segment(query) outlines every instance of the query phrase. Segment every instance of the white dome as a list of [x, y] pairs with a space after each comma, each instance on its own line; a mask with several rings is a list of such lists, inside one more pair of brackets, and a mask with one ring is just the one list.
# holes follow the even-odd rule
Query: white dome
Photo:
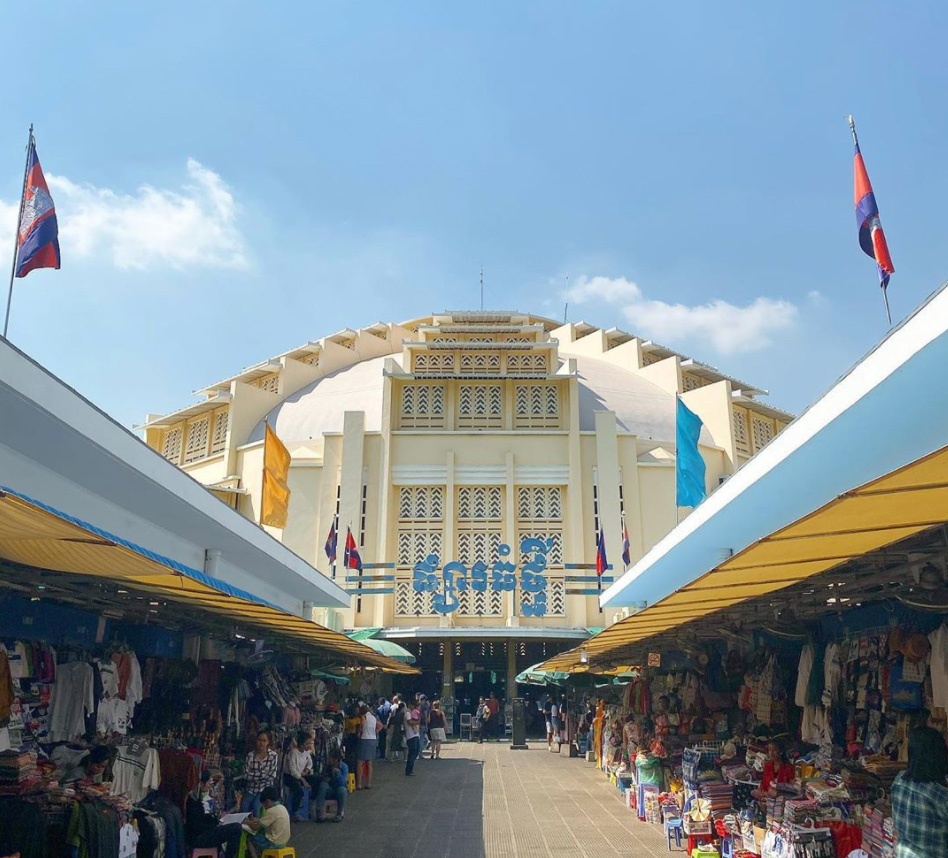
[[[319, 438], [325, 433], [342, 432], [345, 411], [365, 411], [365, 431], [380, 431], [384, 380], [383, 371], [386, 356], [360, 362], [339, 370], [295, 392], [266, 416], [279, 437], [286, 443], [301, 442]], [[594, 431], [594, 414], [599, 411], [615, 411], [619, 431], [658, 441], [673, 442], [675, 438], [675, 397], [637, 374], [605, 361], [585, 356], [576, 356], [580, 395], [580, 431]], [[261, 441], [264, 433], [264, 421], [260, 421], [248, 438], [248, 442]]]

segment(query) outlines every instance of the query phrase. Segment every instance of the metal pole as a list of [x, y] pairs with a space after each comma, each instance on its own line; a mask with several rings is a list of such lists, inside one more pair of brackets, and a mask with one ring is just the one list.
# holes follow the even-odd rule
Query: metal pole
[[14, 280], [18, 258], [19, 242], [19, 232], [25, 201], [25, 192], [27, 184], [30, 155], [33, 143], [33, 125], [31, 124], [29, 130], [29, 136], [26, 160], [24, 168], [24, 174], [19, 211], [15, 231], [14, 253], [11, 268], [3, 333], [3, 338], [6, 339], [8, 330], [11, 309]]

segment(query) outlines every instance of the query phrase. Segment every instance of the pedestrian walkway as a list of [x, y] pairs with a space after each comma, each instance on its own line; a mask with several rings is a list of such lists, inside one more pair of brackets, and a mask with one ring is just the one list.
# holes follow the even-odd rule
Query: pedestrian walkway
[[419, 760], [413, 778], [404, 777], [404, 764], [376, 762], [373, 789], [350, 794], [344, 823], [293, 824], [293, 842], [298, 858], [358, 856], [364, 858], [543, 858], [554, 855], [600, 858], [604, 856], [632, 856], [646, 858], [668, 855], [660, 826], [638, 822], [633, 813], [620, 802], [620, 794], [593, 765], [580, 759], [549, 753], [544, 743], [532, 743], [529, 751], [512, 751], [507, 743], [461, 743], [444, 746], [442, 760]]

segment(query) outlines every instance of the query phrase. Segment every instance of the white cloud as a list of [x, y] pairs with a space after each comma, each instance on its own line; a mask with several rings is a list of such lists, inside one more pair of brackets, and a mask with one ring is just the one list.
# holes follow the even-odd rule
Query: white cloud
[[[57, 208], [64, 266], [72, 256], [110, 258], [116, 268], [141, 270], [164, 266], [176, 268], [243, 268], [248, 265], [241, 234], [237, 224], [238, 207], [231, 191], [219, 175], [194, 159], [187, 160], [188, 180], [178, 189], [163, 189], [143, 184], [134, 194], [125, 194], [51, 174], [46, 176]], [[18, 205], [0, 202], [0, 220], [15, 224]]]
[[759, 350], [770, 345], [774, 334], [794, 327], [798, 316], [797, 307], [790, 302], [761, 297], [744, 306], [737, 306], [721, 299], [698, 305], [674, 304], [647, 298], [637, 284], [624, 278], [581, 277], [569, 290], [569, 301], [576, 304], [598, 300], [619, 306], [634, 332], [670, 344], [684, 340], [699, 340], [707, 343], [721, 355]]

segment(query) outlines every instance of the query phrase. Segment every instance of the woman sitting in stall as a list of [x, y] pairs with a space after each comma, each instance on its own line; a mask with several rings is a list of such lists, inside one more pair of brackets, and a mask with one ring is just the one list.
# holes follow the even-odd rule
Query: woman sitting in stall
[[762, 780], [759, 788], [751, 793], [755, 798], [762, 799], [770, 795], [777, 795], [777, 784], [787, 784], [792, 783], [795, 777], [795, 767], [787, 761], [785, 753], [781, 745], [775, 741], [770, 741], [767, 746], [767, 752], [768, 758], [764, 766]]

